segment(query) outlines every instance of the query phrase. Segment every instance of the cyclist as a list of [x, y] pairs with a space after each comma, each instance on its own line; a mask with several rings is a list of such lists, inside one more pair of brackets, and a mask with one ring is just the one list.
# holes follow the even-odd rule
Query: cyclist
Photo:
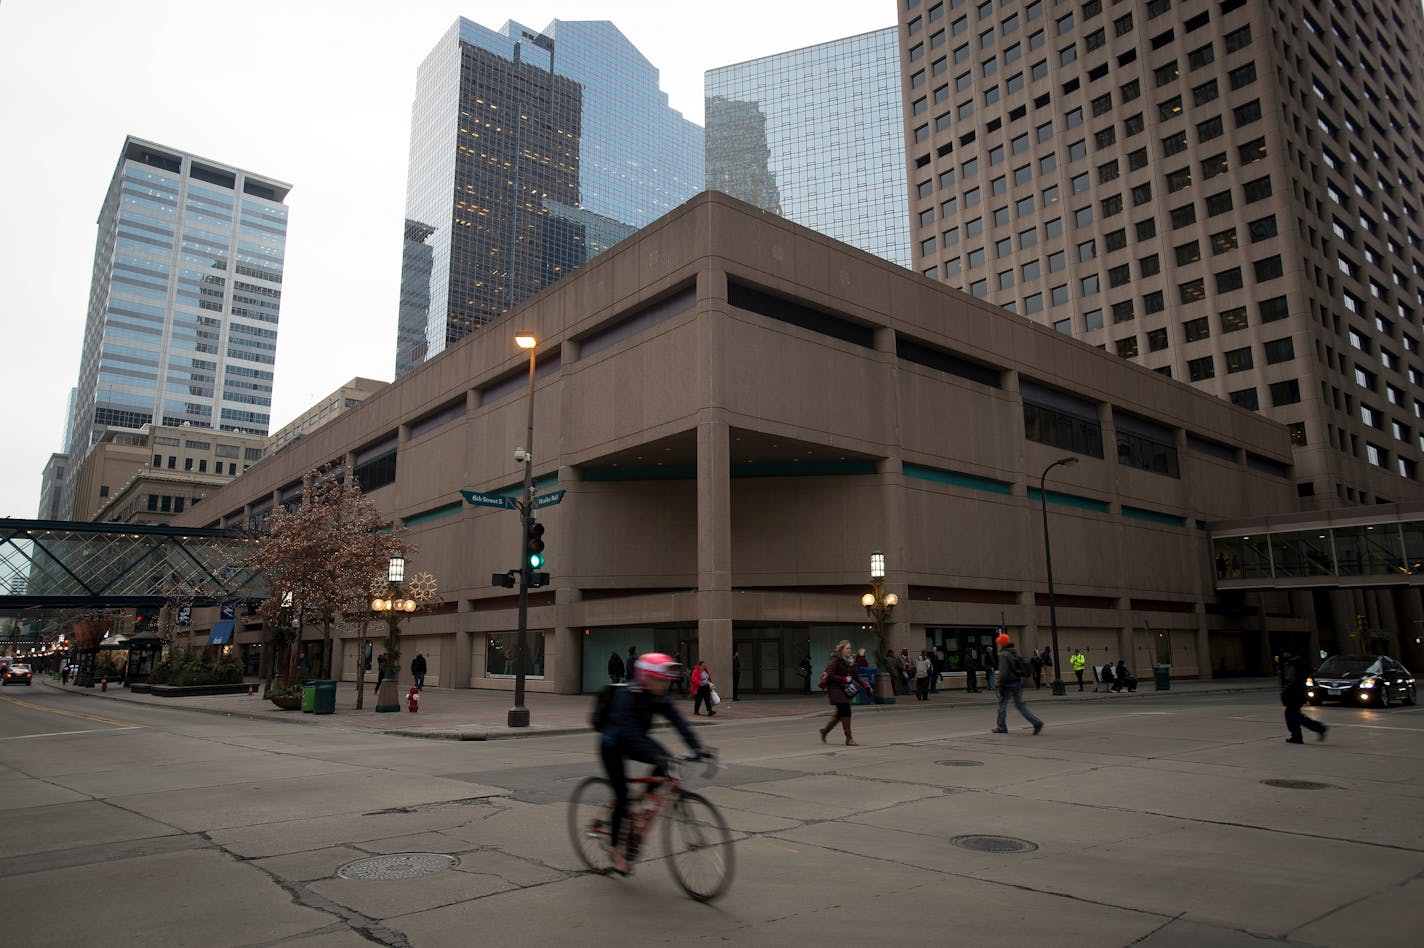
[[662, 714], [676, 727], [691, 751], [700, 757], [707, 755], [693, 731], [667, 695], [670, 685], [684, 674], [684, 667], [665, 654], [652, 652], [638, 655], [632, 669], [632, 683], [615, 694], [609, 707], [606, 722], [601, 730], [600, 755], [609, 781], [613, 788], [616, 804], [611, 818], [609, 854], [614, 871], [626, 875], [629, 867], [621, 832], [629, 797], [624, 758], [654, 765], [653, 775], [660, 776], [667, 774], [668, 752], [649, 736], [654, 714]]

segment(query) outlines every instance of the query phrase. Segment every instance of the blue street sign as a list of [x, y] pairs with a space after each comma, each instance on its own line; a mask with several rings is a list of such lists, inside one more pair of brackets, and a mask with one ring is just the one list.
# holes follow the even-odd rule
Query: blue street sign
[[517, 503], [514, 498], [501, 495], [464, 490], [459, 491], [466, 501], [473, 505], [485, 506], [506, 509], [513, 509], [517, 507]]
[[565, 494], [565, 490], [561, 489], [535, 498], [532, 505], [533, 509], [540, 509], [547, 506], [555, 505], [561, 502]]
[[191, 606], [180, 606], [177, 610], [177, 626], [187, 627], [191, 624], [192, 610]]

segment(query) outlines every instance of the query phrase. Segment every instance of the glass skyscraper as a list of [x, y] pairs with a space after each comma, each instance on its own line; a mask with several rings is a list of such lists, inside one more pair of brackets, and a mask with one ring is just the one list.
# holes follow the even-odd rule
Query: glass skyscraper
[[[72, 467], [77, 467], [108, 427], [138, 429], [150, 423], [266, 435], [268, 431], [287, 223], [287, 184], [129, 136], [126, 141], [100, 213], [90, 295], [77, 388], [71, 402], [67, 446]], [[72, 489], [66, 489], [63, 516], [73, 509]]]
[[540, 33], [510, 20], [497, 33], [462, 17], [450, 29], [419, 67], [413, 109], [395, 372], [402, 375], [703, 189], [703, 130], [669, 107], [658, 73], [610, 21], [553, 21]]
[[708, 71], [705, 76], [706, 112], [706, 185], [905, 267], [911, 264], [897, 30], [892, 27]]

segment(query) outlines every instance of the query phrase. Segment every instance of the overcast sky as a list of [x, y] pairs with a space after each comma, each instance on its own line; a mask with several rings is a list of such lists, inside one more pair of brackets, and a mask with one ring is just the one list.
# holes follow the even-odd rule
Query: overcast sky
[[353, 376], [392, 379], [410, 111], [418, 64], [459, 15], [496, 30], [510, 19], [538, 29], [553, 20], [612, 20], [657, 69], [672, 107], [702, 124], [704, 70], [890, 26], [895, 22], [895, 0], [734, 0], [688, 5], [642, 0], [332, 2], [328, 0], [0, 0], [0, 339], [9, 361], [0, 374], [0, 403], [12, 428], [0, 472], [0, 516], [35, 517], [43, 465], [61, 448], [66, 400], [77, 375], [100, 206], [127, 134], [291, 183], [290, 215], [272, 417], [273, 431]]

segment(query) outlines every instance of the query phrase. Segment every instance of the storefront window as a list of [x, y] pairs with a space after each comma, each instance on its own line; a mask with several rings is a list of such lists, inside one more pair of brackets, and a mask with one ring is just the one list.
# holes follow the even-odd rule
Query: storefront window
[[[488, 635], [486, 650], [486, 678], [513, 677], [517, 672], [517, 657], [518, 633], [511, 632]], [[544, 677], [545, 645], [545, 634], [543, 630], [530, 630], [526, 636], [529, 649], [528, 663], [525, 677], [540, 678]]]

